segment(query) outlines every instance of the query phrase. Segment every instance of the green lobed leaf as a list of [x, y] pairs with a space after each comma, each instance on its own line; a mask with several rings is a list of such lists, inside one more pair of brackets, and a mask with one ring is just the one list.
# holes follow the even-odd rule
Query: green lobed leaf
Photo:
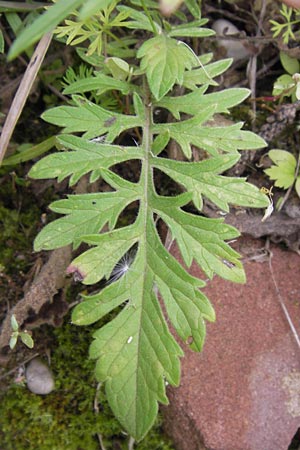
[[200, 85], [206, 84], [210, 85], [217, 86], [218, 84], [213, 78], [220, 75], [228, 69], [232, 63], [232, 59], [229, 58], [211, 63], [196, 69], [191, 70], [184, 73], [183, 86], [190, 90], [194, 90]]
[[162, 34], [144, 42], [137, 52], [137, 57], [141, 59], [141, 69], [145, 70], [150, 89], [155, 98], [159, 100], [177, 83], [181, 85], [183, 81], [185, 69], [189, 69], [198, 64], [197, 58], [183, 42], [177, 41]]
[[[155, 247], [148, 244], [149, 262], [149, 266], [155, 277], [155, 281], [165, 304], [168, 316], [180, 337], [189, 345], [192, 350], [199, 351], [202, 349], [205, 337], [205, 323], [204, 319], [211, 321], [215, 321], [215, 313], [210, 303], [204, 294], [197, 289], [203, 287], [204, 283], [188, 274], [173, 256], [169, 254], [161, 243], [157, 241]], [[153, 242], [155, 242], [155, 236], [153, 236]]]
[[287, 189], [292, 185], [295, 179], [295, 172], [297, 163], [295, 158], [290, 152], [282, 150], [274, 149], [275, 150], [270, 150], [268, 154], [270, 158], [275, 164], [269, 168], [263, 171], [270, 177], [271, 180], [275, 180], [275, 186]]
[[[34, 243], [34, 247], [35, 251], [55, 249], [73, 243], [75, 248], [81, 243], [83, 236], [100, 232], [107, 222], [111, 231], [115, 227], [118, 217], [126, 206], [139, 198], [138, 186], [133, 186], [133, 183], [123, 182], [128, 184], [127, 188], [121, 188], [114, 192], [96, 193], [77, 195], [70, 195], [67, 199], [54, 202], [50, 205], [50, 209], [61, 214], [67, 214], [67, 216], [56, 220], [46, 225], [39, 234]], [[131, 189], [128, 185], [132, 185]]]
[[64, 89], [63, 94], [79, 94], [96, 90], [98, 95], [111, 90], [116, 90], [120, 91], [125, 95], [127, 95], [132, 87], [126, 82], [121, 80], [117, 80], [109, 76], [100, 73], [95, 76], [89, 77], [82, 80], [76, 81], [69, 86]]
[[[36, 246], [41, 249], [45, 246], [85, 243], [92, 247], [72, 260], [67, 272], [87, 285], [101, 282], [102, 289], [94, 295], [88, 296], [73, 310], [72, 321], [78, 325], [94, 323], [116, 308], [120, 310], [116, 318], [96, 332], [90, 350], [90, 356], [96, 360], [96, 378], [104, 383], [108, 399], [115, 415], [130, 435], [139, 440], [147, 433], [155, 418], [158, 408], [158, 402], [167, 403], [165, 382], [178, 386], [180, 374], [179, 359], [183, 353], [169, 330], [159, 303], [163, 301], [168, 318], [182, 339], [194, 350], [201, 350], [205, 335], [205, 320], [214, 321], [215, 314], [208, 300], [199, 289], [206, 283], [192, 276], [165, 248], [158, 233], [157, 224], [163, 221], [167, 226], [181, 253], [185, 266], [197, 263], [205, 276], [211, 278], [216, 274], [231, 281], [244, 282], [245, 278], [239, 254], [226, 243], [240, 234], [221, 219], [210, 219], [182, 210], [193, 200], [199, 208], [204, 195], [226, 210], [233, 199], [238, 204], [266, 204], [266, 198], [253, 187], [248, 187], [244, 180], [227, 179], [219, 174], [235, 163], [239, 157], [238, 150], [264, 147], [264, 141], [252, 133], [241, 130], [241, 124], [213, 128], [203, 125], [218, 111], [226, 112], [230, 106], [239, 102], [249, 93], [244, 90], [232, 90], [229, 95], [223, 92], [203, 95], [210, 84], [216, 84], [212, 77], [224, 71], [232, 60], [227, 60], [202, 66], [210, 60], [209, 54], [198, 59], [186, 45], [160, 33], [160, 20], [156, 11], [151, 8], [149, 15], [124, 7], [131, 20], [121, 26], [154, 31], [153, 27], [158, 30], [159, 35], [143, 43], [137, 54], [141, 59], [141, 70], [134, 73], [133, 81], [143, 72], [147, 77], [150, 89], [157, 102], [149, 98], [145, 77], [137, 83], [137, 90], [142, 95], [133, 94], [133, 108], [136, 115], [128, 116], [108, 111], [78, 96], [73, 98], [76, 105], [52, 109], [44, 115], [51, 122], [65, 127], [69, 132], [84, 133], [84, 137], [64, 135], [57, 138], [57, 145], [65, 150], [48, 156], [34, 166], [30, 174], [37, 178], [56, 177], [60, 180], [70, 175], [70, 185], [89, 172], [91, 182], [101, 176], [114, 191], [68, 197], [52, 204], [53, 211], [66, 215], [49, 226], [37, 237]], [[168, 143], [169, 139], [176, 139], [189, 159], [192, 144], [212, 154], [212, 158], [196, 163], [179, 162], [157, 157]], [[154, 169], [162, 170], [188, 191], [174, 197], [161, 197], [156, 192]], [[112, 172], [114, 164], [139, 159], [141, 169], [138, 183], [131, 183]], [[177, 118], [182, 112], [195, 116], [178, 123], [154, 123], [153, 105], [170, 109]], [[142, 143], [133, 147], [111, 144], [125, 130], [137, 127]], [[182, 101], [174, 99], [170, 101], [161, 98], [177, 83], [197, 92], [184, 96]], [[134, 223], [118, 220], [122, 211], [131, 201], [138, 202], [138, 215]], [[194, 23], [187, 24], [178, 29], [185, 33], [187, 29], [193, 30]], [[193, 9], [197, 10], [193, 2], [189, 2]], [[105, 88], [105, 79], [99, 89]]]
[[207, 87], [205, 86], [188, 94], [177, 97], [165, 97], [155, 104], [159, 106], [167, 109], [173, 114], [176, 119], [180, 120], [180, 112], [192, 115], [197, 115], [202, 110], [207, 108], [212, 105], [214, 106], [214, 113], [228, 113], [230, 108], [240, 103], [248, 97], [251, 92], [247, 89], [240, 88], [228, 89], [208, 94], [205, 93]]
[[[73, 310], [72, 322], [79, 324], [94, 322], [125, 301], [128, 301], [122, 312], [110, 323], [95, 333], [90, 352], [91, 357], [97, 359], [96, 374], [99, 381], [106, 381], [107, 394], [114, 412], [126, 429], [138, 439], [142, 438], [152, 423], [157, 411], [157, 400], [166, 404], [164, 378], [173, 385], [179, 382], [179, 365], [178, 357], [182, 356], [182, 352], [171, 336], [162, 315], [153, 286], [155, 281], [159, 287], [174, 325], [184, 339], [193, 338], [193, 342], [189, 342], [190, 346], [198, 349], [202, 348], [205, 331], [203, 319], [214, 320], [214, 313], [205, 296], [196, 289], [205, 283], [189, 275], [166, 250], [161, 243], [152, 221], [149, 221], [146, 252], [140, 246], [135, 260], [126, 275], [115, 282], [115, 290], [111, 284], [98, 294], [86, 299]], [[189, 314], [188, 304], [192, 308], [193, 316]], [[142, 265], [145, 269], [141, 270]]]
[[127, 129], [136, 127], [142, 125], [141, 119], [135, 116], [125, 115], [109, 111], [80, 96], [72, 96], [77, 106], [61, 106], [53, 108], [45, 112], [42, 116], [43, 119], [50, 123], [64, 127], [64, 133], [71, 133], [77, 131], [85, 132], [83, 136], [89, 139], [106, 134], [106, 141], [111, 142], [122, 132]]
[[223, 219], [210, 219], [190, 214], [183, 211], [172, 204], [172, 198], [160, 197], [157, 196], [153, 201], [153, 207], [157, 213], [164, 221], [172, 232], [172, 236], [176, 241], [186, 265], [190, 267], [194, 259], [208, 277], [212, 278], [215, 273], [224, 278], [237, 283], [241, 283], [245, 282], [245, 274], [241, 263], [239, 254], [223, 241], [228, 240], [238, 237], [239, 233], [235, 228], [223, 223]]
[[159, 158], [153, 159], [153, 166], [161, 170], [177, 182], [184, 186], [186, 190], [192, 193], [195, 206], [201, 211], [203, 204], [202, 196], [204, 196], [225, 211], [229, 212], [229, 203], [241, 206], [263, 208], [268, 206], [268, 198], [258, 188], [246, 182], [246, 180], [241, 178], [222, 176], [218, 175], [232, 166], [239, 160], [240, 156], [236, 154], [226, 154], [198, 162], [184, 162], [167, 160], [163, 158]]
[[53, 178], [57, 178], [59, 182], [70, 175], [70, 185], [75, 184], [84, 174], [95, 171], [98, 169], [106, 169], [118, 163], [131, 159], [140, 159], [142, 155], [139, 147], [127, 147], [88, 141], [88, 140], [79, 137], [68, 135], [62, 135], [56, 138], [59, 144], [72, 151], [63, 151], [49, 155], [34, 165], [29, 172], [29, 176], [36, 179]]
[[192, 153], [191, 145], [193, 145], [205, 150], [213, 156], [217, 156], [221, 152], [235, 153], [239, 150], [251, 150], [265, 147], [266, 143], [261, 137], [249, 131], [240, 130], [243, 124], [239, 123], [225, 127], [202, 126], [203, 122], [209, 120], [213, 115], [215, 106], [211, 105], [199, 114], [190, 119], [176, 123], [159, 124], [153, 126], [153, 132], [157, 134], [169, 132], [171, 138], [177, 141], [186, 157], [190, 160]]

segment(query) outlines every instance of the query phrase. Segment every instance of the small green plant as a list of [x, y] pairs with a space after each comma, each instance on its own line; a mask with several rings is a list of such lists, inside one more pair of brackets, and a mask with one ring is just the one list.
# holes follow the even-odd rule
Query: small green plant
[[280, 23], [274, 20], [270, 20], [270, 22], [273, 26], [271, 28], [274, 37], [281, 35], [285, 44], [288, 44], [289, 40], [297, 40], [294, 31], [294, 26], [299, 26], [300, 20], [300, 9], [296, 9], [286, 6], [288, 5], [283, 4], [280, 13], [284, 23]]
[[12, 332], [9, 344], [10, 348], [13, 349], [16, 345], [19, 338], [20, 338], [23, 343], [29, 348], [32, 349], [34, 345], [34, 342], [30, 334], [26, 330], [22, 331], [19, 331], [19, 325], [14, 314], [12, 314], [11, 319], [11, 327], [13, 332]]
[[274, 164], [269, 168], [263, 171], [268, 175], [271, 180], [275, 180], [275, 186], [280, 188], [287, 189], [291, 187], [295, 182], [295, 190], [300, 198], [300, 177], [298, 174], [298, 164], [296, 158], [290, 152], [278, 149], [273, 149], [268, 152], [268, 155]]
[[287, 73], [282, 75], [275, 81], [272, 94], [277, 97], [278, 95], [281, 99], [286, 96], [291, 98], [292, 102], [295, 102], [296, 100], [300, 100], [300, 66], [299, 61], [295, 58], [291, 57], [284, 52], [280, 51], [280, 60], [283, 67]]
[[[205, 336], [205, 321], [215, 321], [215, 314], [210, 302], [200, 289], [206, 285], [204, 281], [190, 275], [188, 269], [194, 260], [210, 280], [215, 274], [239, 284], [246, 281], [239, 254], [227, 243], [240, 233], [221, 219], [209, 219], [201, 215], [204, 197], [224, 211], [229, 211], [229, 204], [262, 208], [269, 205], [267, 197], [244, 179], [227, 177], [221, 174], [239, 161], [240, 151], [265, 147], [265, 142], [252, 132], [242, 130], [242, 122], [225, 127], [206, 125], [216, 113], [226, 113], [249, 95], [248, 89], [229, 89], [207, 94], [208, 87], [218, 84], [213, 80], [231, 65], [231, 59], [211, 63], [211, 55], [197, 56], [187, 42], [212, 35], [212, 31], [202, 27], [208, 22], [202, 18], [196, 1], [186, 0], [186, 10], [178, 13], [176, 23], [161, 16], [155, 3], [148, 1], [135, 1], [129, 6], [119, 2], [88, 1], [105, 13], [110, 7], [109, 23], [122, 14], [122, 21], [112, 28], [100, 21], [101, 39], [87, 54], [80, 48], [79, 53], [96, 68], [93, 74], [69, 84], [63, 94], [72, 96], [71, 104], [50, 109], [43, 114], [44, 120], [63, 127], [63, 133], [55, 137], [56, 152], [47, 156], [32, 167], [28, 176], [36, 179], [57, 178], [59, 182], [69, 176], [71, 187], [88, 173], [90, 184], [102, 179], [110, 189], [90, 194], [71, 195], [50, 205], [51, 210], [64, 216], [47, 225], [36, 238], [34, 245], [36, 251], [53, 249], [71, 244], [77, 249], [82, 242], [92, 247], [75, 257], [67, 271], [84, 284], [92, 285], [107, 279], [105, 286], [92, 295], [83, 297], [83, 301], [73, 309], [72, 322], [77, 325], [91, 325], [118, 307], [122, 307], [117, 316], [94, 333], [89, 356], [96, 361], [96, 378], [104, 383], [107, 398], [114, 413], [127, 432], [137, 440], [141, 440], [153, 424], [158, 410], [158, 402], [168, 404], [165, 389], [166, 384], [178, 385], [180, 378], [180, 358], [184, 353], [170, 332], [159, 302], [161, 298], [170, 321], [182, 340], [193, 350], [201, 351]], [[164, 245], [159, 226], [163, 222], [181, 252], [184, 265], [177, 261]], [[134, 182], [123, 178], [117, 168], [124, 163], [139, 162], [138, 181]], [[157, 179], [166, 176], [177, 183], [177, 195], [161, 195]], [[168, 145], [172, 140], [182, 152], [182, 161], [170, 159]], [[101, 95], [109, 95], [118, 99], [119, 109], [111, 108]], [[133, 34], [134, 44], [120, 38], [125, 29], [137, 32]], [[129, 205], [135, 208], [135, 217], [127, 220], [123, 213]], [[46, 12], [54, 24], [53, 15], [62, 2], [58, 2]], [[72, 26], [76, 28], [76, 22], [68, 22], [66, 32], [76, 41]], [[90, 59], [105, 46], [106, 58]], [[174, 119], [167, 122], [160, 120], [160, 111], [166, 112], [161, 117], [172, 115]], [[86, 94], [91, 92], [99, 97], [96, 103]], [[80, 39], [92, 37], [80, 34]]]

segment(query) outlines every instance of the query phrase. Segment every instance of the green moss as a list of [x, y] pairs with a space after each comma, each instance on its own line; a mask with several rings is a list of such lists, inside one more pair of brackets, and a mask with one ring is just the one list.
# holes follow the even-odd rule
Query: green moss
[[[109, 407], [102, 389], [96, 390], [97, 386], [93, 375], [94, 361], [87, 360], [88, 348], [91, 339], [92, 329], [78, 328], [67, 323], [62, 328], [54, 330], [54, 342], [51, 358], [51, 367], [55, 377], [56, 389], [50, 394], [46, 396], [40, 396], [30, 393], [25, 386], [12, 385], [7, 392], [0, 395], [0, 428], [1, 450], [99, 450], [100, 446], [97, 433], [101, 435], [106, 450], [123, 449], [128, 449], [128, 437], [122, 431], [121, 427], [114, 417]], [[160, 418], [145, 440], [133, 447], [138, 450], [172, 450], [172, 446], [162, 434]], [[94, 402], [97, 391], [99, 413], [94, 412]]]

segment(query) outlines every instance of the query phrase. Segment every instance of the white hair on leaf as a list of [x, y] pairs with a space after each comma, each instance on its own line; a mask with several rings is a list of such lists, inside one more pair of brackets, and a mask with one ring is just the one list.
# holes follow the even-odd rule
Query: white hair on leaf
[[125, 275], [126, 275], [130, 268], [135, 258], [137, 250], [137, 246], [134, 246], [127, 252], [123, 255], [116, 265], [112, 271], [109, 280], [108, 278], [108, 283], [110, 284], [116, 281]]

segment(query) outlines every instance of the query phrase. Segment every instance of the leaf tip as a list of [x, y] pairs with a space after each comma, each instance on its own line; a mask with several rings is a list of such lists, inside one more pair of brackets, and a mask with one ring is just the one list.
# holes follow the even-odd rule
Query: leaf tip
[[68, 275], [73, 274], [73, 278], [75, 282], [81, 282], [85, 279], [86, 275], [80, 268], [71, 264], [72, 265], [69, 265], [66, 271], [66, 272]]

